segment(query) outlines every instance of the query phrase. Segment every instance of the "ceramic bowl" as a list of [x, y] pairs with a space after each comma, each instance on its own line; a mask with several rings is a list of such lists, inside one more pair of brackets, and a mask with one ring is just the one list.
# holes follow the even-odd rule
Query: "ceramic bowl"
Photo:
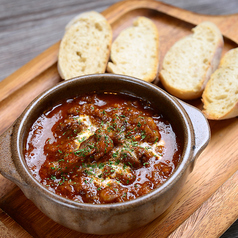
[[[164, 212], [172, 203], [180, 191], [189, 174], [193, 169], [195, 160], [208, 144], [210, 137], [210, 131], [207, 121], [201, 112], [196, 108], [176, 99], [155, 85], [127, 76], [111, 74], [98, 74], [78, 77], [61, 83], [45, 92], [35, 99], [26, 109], [14, 124], [0, 137], [0, 156], [1, 160], [0, 171], [5, 177], [17, 184], [24, 193], [26, 197], [33, 201], [38, 208], [49, 217], [58, 223], [74, 230], [85, 233], [98, 234], [108, 234], [122, 232], [142, 226], [152, 221]], [[32, 176], [26, 164], [23, 153], [24, 141], [27, 135], [29, 128], [41, 113], [61, 99], [83, 94], [93, 91], [102, 92], [104, 91], [121, 92], [141, 97], [151, 102], [152, 106], [158, 109], [170, 122], [176, 129], [182, 138], [183, 142], [183, 148], [182, 159], [174, 173], [163, 185], [149, 193], [134, 200], [121, 203], [96, 205], [94, 204], [79, 203], [62, 197], [51, 192], [47, 189]]]

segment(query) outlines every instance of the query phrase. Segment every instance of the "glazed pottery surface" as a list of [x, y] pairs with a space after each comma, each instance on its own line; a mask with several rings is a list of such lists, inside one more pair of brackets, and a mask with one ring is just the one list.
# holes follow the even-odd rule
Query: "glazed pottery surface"
[[[27, 197], [35, 203], [38, 208], [53, 220], [67, 227], [80, 232], [95, 234], [108, 234], [122, 232], [142, 226], [150, 222], [159, 216], [169, 207], [176, 197], [181, 189], [188, 175], [192, 170], [196, 159], [208, 144], [210, 137], [210, 130], [207, 121], [201, 112], [196, 108], [176, 99], [155, 85], [144, 81], [123, 75], [107, 74], [98, 74], [78, 77], [58, 84], [35, 99], [26, 109], [15, 123], [0, 137], [0, 157], [1, 161], [0, 168], [2, 175], [11, 180], [18, 185]], [[136, 96], [147, 100], [166, 117], [181, 136], [183, 141], [183, 152], [181, 162], [173, 174], [163, 185], [149, 193], [139, 198], [128, 202], [102, 205], [79, 203], [62, 197], [51, 192], [47, 189], [32, 176], [25, 162], [23, 151], [25, 138], [32, 123], [49, 107], [64, 99], [94, 91], [97, 92], [118, 92]]]

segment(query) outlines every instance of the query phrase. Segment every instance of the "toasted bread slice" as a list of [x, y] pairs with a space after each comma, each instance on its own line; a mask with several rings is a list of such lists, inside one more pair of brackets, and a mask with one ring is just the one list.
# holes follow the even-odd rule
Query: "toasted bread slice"
[[64, 36], [61, 42], [58, 57], [58, 70], [60, 75], [63, 79], [67, 79], [86, 74], [103, 73], [105, 72], [109, 57], [112, 39], [112, 31], [111, 27], [105, 18], [99, 13], [93, 11], [91, 12], [86, 12], [79, 15], [68, 23]]
[[161, 82], [167, 91], [178, 98], [187, 100], [199, 98], [203, 91], [207, 82], [212, 74], [218, 66], [220, 60], [223, 47], [224, 44], [222, 36], [219, 29], [212, 22], [203, 22], [192, 29], [193, 33], [178, 41], [172, 46], [165, 56], [163, 62], [160, 77]]
[[151, 82], [156, 78], [158, 72], [159, 60], [159, 37], [158, 30], [155, 24], [149, 19], [145, 17], [139, 17], [135, 19], [132, 26], [123, 30], [112, 44], [111, 53], [111, 62], [109, 62], [107, 67], [107, 71], [112, 73], [121, 74], [132, 76], [146, 81]]
[[231, 118], [238, 116], [238, 48], [228, 51], [222, 59], [220, 63], [219, 67], [212, 75], [206, 86], [202, 96], [202, 100], [204, 104], [204, 108], [203, 112], [208, 119], [219, 120]]

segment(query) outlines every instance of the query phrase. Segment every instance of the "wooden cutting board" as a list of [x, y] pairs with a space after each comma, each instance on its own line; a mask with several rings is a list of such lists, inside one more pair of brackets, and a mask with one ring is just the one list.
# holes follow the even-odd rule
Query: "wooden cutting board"
[[[109, 237], [190, 237], [219, 237], [238, 217], [238, 120], [235, 118], [223, 121], [209, 121], [211, 128], [211, 141], [207, 148], [197, 160], [194, 170], [189, 176], [181, 193], [173, 204], [165, 213], [148, 225], [136, 230]], [[206, 16], [193, 13], [152, 0], [127, 0], [113, 5], [102, 13], [113, 27], [114, 38], [119, 34], [121, 30], [131, 25], [134, 18], [141, 15], [148, 17], [154, 21], [158, 28], [160, 36], [161, 63], [167, 50], [179, 39], [191, 33], [191, 29], [197, 24], [206, 20], [213, 22], [219, 27], [224, 37], [225, 43], [223, 54], [230, 49], [238, 46], [238, 30], [236, 26], [238, 15], [220, 16]], [[0, 135], [14, 122], [24, 109], [37, 95], [61, 81], [56, 67], [59, 42], [58, 42], [4, 80], [0, 84]], [[6, 234], [19, 237], [97, 237], [76, 232], [57, 224], [39, 211], [31, 201], [27, 199], [18, 187], [0, 175], [0, 222], [0, 234]], [[201, 109], [202, 105], [201, 99], [187, 102]]]

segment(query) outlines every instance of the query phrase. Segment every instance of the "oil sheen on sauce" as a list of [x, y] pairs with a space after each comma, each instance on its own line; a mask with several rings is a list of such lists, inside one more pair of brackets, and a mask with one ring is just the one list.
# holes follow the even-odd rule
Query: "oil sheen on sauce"
[[121, 202], [131, 200], [148, 193], [163, 184], [174, 171], [181, 157], [181, 144], [170, 123], [151, 107], [149, 103], [141, 99], [126, 95], [111, 93], [100, 94], [92, 93], [86, 95], [66, 100], [48, 110], [35, 121], [30, 129], [25, 145], [25, 159], [32, 175], [52, 192], [75, 201], [86, 203], [100, 204]]

